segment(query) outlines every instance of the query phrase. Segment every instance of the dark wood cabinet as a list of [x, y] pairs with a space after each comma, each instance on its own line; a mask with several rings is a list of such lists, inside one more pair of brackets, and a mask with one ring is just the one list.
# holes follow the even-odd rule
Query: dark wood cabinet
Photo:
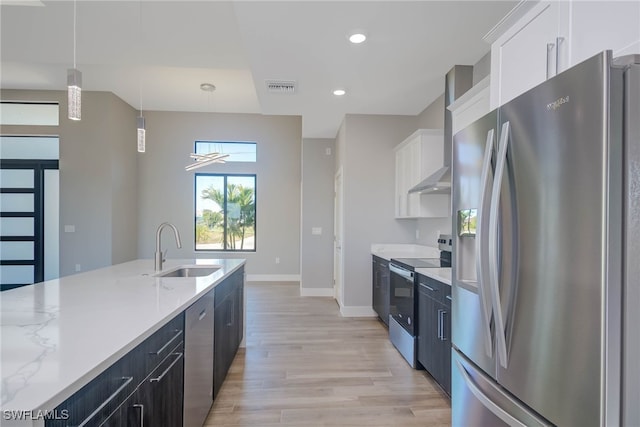
[[101, 426], [108, 427], [121, 427], [154, 426], [178, 427], [183, 425], [183, 378], [184, 364], [183, 345], [181, 343], [174, 348], [148, 377], [136, 388], [134, 392]]
[[[55, 408], [55, 413], [63, 415], [67, 419], [46, 420], [45, 427], [63, 427], [81, 425], [102, 425], [112, 427], [156, 426], [173, 427], [183, 426], [184, 405], [185, 341], [185, 312], [182, 312], [105, 370], [81, 389]], [[241, 267], [216, 286], [211, 292], [201, 298], [212, 298], [214, 307], [213, 342], [213, 373], [214, 397], [219, 391], [236, 354], [243, 337], [244, 295], [244, 268]]]
[[372, 303], [374, 311], [378, 314], [379, 318], [388, 326], [389, 318], [389, 302], [390, 298], [389, 291], [390, 283], [389, 268], [388, 261], [382, 258], [372, 255], [373, 260], [372, 265], [373, 269], [372, 273], [373, 281], [372, 286], [373, 290], [372, 297]]
[[450, 286], [422, 275], [418, 275], [418, 334], [417, 357], [419, 362], [440, 385], [449, 396], [451, 392], [451, 295]]
[[214, 397], [218, 394], [235, 356], [243, 337], [244, 271], [240, 269], [230, 276], [225, 282], [215, 288], [214, 329]]
[[183, 425], [183, 389], [184, 356], [182, 344], [172, 350], [163, 361], [136, 390], [134, 401], [132, 405], [132, 411], [142, 405], [141, 411], [144, 423], [139, 425], [155, 426], [178, 427]]

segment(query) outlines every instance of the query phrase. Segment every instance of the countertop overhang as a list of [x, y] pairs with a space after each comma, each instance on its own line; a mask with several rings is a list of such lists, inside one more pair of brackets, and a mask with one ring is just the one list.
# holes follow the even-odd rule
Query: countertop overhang
[[1, 337], [0, 366], [2, 378], [1, 411], [28, 411], [51, 410], [140, 343], [243, 265], [245, 259], [198, 259], [166, 260], [163, 272], [183, 265], [211, 265], [222, 267], [209, 276], [186, 278], [155, 277], [154, 261], [145, 259], [133, 261], [2, 292], [0, 296], [1, 316]]

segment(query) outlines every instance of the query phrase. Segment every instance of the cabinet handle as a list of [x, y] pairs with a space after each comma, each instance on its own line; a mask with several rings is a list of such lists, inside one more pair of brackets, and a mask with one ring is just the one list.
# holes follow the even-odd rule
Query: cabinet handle
[[134, 404], [133, 407], [135, 408], [139, 408], [140, 410], [140, 424], [139, 422], [140, 427], [144, 427], [144, 405], [142, 404]]
[[445, 298], [450, 301], [452, 301], [452, 299], [450, 295], [447, 295]]
[[86, 418], [77, 426], [82, 427], [86, 425], [106, 406], [123, 390], [133, 381], [133, 377], [122, 377], [121, 379], [125, 382], [101, 404]]
[[183, 333], [182, 330], [176, 330], [176, 334], [163, 346], [158, 350], [154, 352], [152, 352], [149, 354], [159, 355], [166, 349], [168, 348], [170, 344], [174, 341]]
[[441, 334], [441, 338], [443, 341], [447, 341], [446, 333], [445, 328], [445, 315], [449, 314], [446, 312], [448, 311], [442, 310], [441, 317], [442, 318], [441, 323], [441, 327], [442, 331]]
[[546, 68], [546, 79], [549, 79], [551, 76], [551, 53], [555, 46], [555, 44], [553, 43], [547, 43], [547, 54], [546, 59], [547, 57]]
[[226, 326], [230, 327], [233, 323], [234, 313], [234, 302], [230, 299], [227, 303], [231, 306], [230, 307], [228, 311], [228, 318]]
[[427, 289], [432, 292], [436, 292], [437, 291], [433, 288], [423, 283], [419, 283], [419, 285]]
[[198, 319], [199, 321], [203, 319], [206, 315], [206, 310], [207, 309], [203, 310], [200, 314]]
[[150, 379], [150, 383], [156, 382], [160, 382], [164, 377], [171, 369], [180, 359], [183, 355], [182, 353], [173, 353], [174, 356], [177, 356], [173, 362], [167, 368], [161, 375], [155, 378]]
[[560, 69], [560, 46], [564, 41], [564, 37], [557, 37], [556, 40], [556, 75], [559, 73]]
[[437, 334], [437, 338], [441, 340], [442, 340], [441, 329], [442, 331], [442, 318], [441, 313], [442, 315], [442, 310], [440, 309], [438, 309], [438, 315]]

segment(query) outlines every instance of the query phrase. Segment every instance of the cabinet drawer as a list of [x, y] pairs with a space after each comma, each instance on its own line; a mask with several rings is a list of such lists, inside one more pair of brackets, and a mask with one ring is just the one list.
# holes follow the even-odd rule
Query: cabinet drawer
[[217, 306], [229, 295], [234, 292], [237, 287], [242, 285], [244, 278], [243, 269], [239, 269], [223, 281], [217, 285], [214, 289], [215, 299], [215, 305]]
[[445, 290], [444, 288], [446, 285], [438, 281], [422, 275], [418, 273], [418, 291], [440, 302], [444, 302], [444, 296], [443, 294]]
[[138, 383], [149, 375], [176, 345], [184, 341], [184, 314], [181, 313], [144, 341], [130, 353], [140, 361], [137, 375], [139, 379]]

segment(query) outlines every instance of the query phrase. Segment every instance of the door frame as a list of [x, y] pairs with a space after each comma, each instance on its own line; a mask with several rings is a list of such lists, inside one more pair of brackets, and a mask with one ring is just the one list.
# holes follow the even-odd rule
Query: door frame
[[344, 190], [343, 177], [343, 170], [340, 166], [334, 177], [334, 266], [333, 270], [334, 290], [334, 297], [341, 309], [344, 305], [344, 287], [343, 283], [344, 273], [343, 268], [344, 262], [344, 217], [343, 194]]

